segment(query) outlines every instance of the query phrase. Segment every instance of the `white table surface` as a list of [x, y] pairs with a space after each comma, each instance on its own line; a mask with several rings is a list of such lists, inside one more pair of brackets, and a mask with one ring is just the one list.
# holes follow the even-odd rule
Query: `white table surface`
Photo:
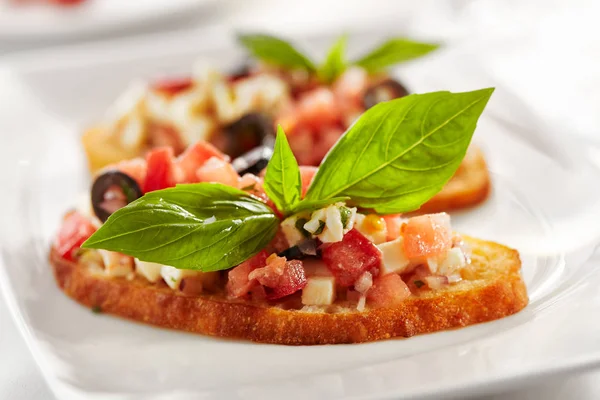
[[[307, 0], [296, 3], [269, 1], [239, 1], [222, 2], [221, 8], [211, 17], [205, 15], [195, 21], [258, 30], [267, 25], [271, 31], [298, 34], [309, 31], [333, 32], [373, 26], [393, 26], [400, 21], [411, 34], [424, 37], [441, 38], [470, 48], [488, 68], [494, 80], [508, 86], [539, 118], [557, 129], [565, 129], [569, 134], [600, 138], [600, 19], [600, 6], [591, 0], [570, 1], [528, 0], [472, 1], [468, 0], [442, 1], [348, 0], [344, 2], [344, 18], [340, 18], [340, 3], [327, 0]], [[53, 399], [49, 389], [9, 314], [4, 301], [0, 295], [0, 399]], [[600, 398], [600, 370], [537, 381], [535, 385], [485, 397], [481, 400], [577, 399], [588, 400]], [[0, 61], [8, 60], [20, 51], [37, 47], [39, 43], [0, 43]]]

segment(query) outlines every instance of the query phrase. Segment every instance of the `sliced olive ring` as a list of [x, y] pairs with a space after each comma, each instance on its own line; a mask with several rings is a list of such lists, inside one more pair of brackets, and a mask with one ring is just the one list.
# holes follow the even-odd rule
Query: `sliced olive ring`
[[232, 165], [236, 171], [241, 176], [248, 173], [259, 175], [262, 170], [266, 167], [272, 156], [273, 152], [272, 148], [269, 146], [262, 146], [256, 148], [233, 160]]
[[141, 197], [143, 193], [135, 179], [124, 173], [119, 171], [107, 171], [97, 177], [92, 185], [91, 194], [91, 200], [94, 213], [104, 223], [112, 213]]
[[321, 259], [322, 257], [321, 251], [319, 248], [319, 242], [313, 239], [307, 239], [302, 242], [285, 250], [278, 253], [277, 255], [280, 257], [286, 257], [287, 260], [300, 260], [309, 258], [314, 259]]
[[224, 135], [226, 140], [225, 149], [220, 149], [233, 158], [238, 157], [251, 150], [271, 140], [275, 137], [274, 125], [271, 118], [263, 114], [257, 113], [250, 113], [243, 116], [238, 120], [223, 128]]
[[379, 103], [406, 96], [409, 94], [408, 90], [396, 80], [390, 79], [385, 80], [373, 85], [367, 90], [363, 96], [363, 105], [365, 109], [368, 109]]

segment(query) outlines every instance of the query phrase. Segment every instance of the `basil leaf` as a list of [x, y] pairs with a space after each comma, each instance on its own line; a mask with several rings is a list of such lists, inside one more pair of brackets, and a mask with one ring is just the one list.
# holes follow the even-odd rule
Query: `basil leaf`
[[328, 84], [332, 83], [337, 77], [343, 73], [346, 68], [346, 63], [344, 59], [347, 39], [347, 35], [343, 35], [337, 40], [331, 48], [323, 64], [318, 68], [317, 74], [320, 80], [325, 83]]
[[301, 176], [298, 164], [291, 149], [281, 126], [278, 126], [277, 134], [272, 157], [267, 166], [264, 182], [264, 189], [269, 198], [273, 201], [278, 210], [287, 215], [292, 208], [300, 201], [301, 197], [302, 187]]
[[310, 59], [296, 49], [289, 43], [273, 36], [262, 34], [247, 34], [238, 36], [239, 42], [244, 46], [256, 57], [266, 63], [282, 67], [304, 69], [313, 72], [316, 68]]
[[[305, 201], [325, 201], [340, 196], [349, 196], [352, 204], [365, 208], [372, 208], [380, 214], [402, 213], [415, 210], [437, 193], [454, 174], [465, 154], [478, 120], [494, 89], [490, 88], [463, 93], [438, 92], [409, 96], [379, 104], [366, 111], [359, 119], [342, 137], [325, 157], [308, 190]], [[300, 203], [297, 208], [301, 208], [304, 203]]]
[[341, 197], [335, 197], [322, 200], [309, 200], [305, 199], [300, 202], [292, 209], [291, 214], [296, 214], [305, 211], [312, 211], [339, 202], [344, 202], [350, 200], [350, 198], [346, 196]]
[[149, 261], [184, 269], [211, 271], [226, 269], [239, 264], [257, 253], [271, 241], [277, 230], [280, 221], [268, 206], [237, 189], [216, 183], [182, 184], [172, 188], [151, 192], [112, 214], [105, 222], [81, 247], [111, 250], [134, 256], [144, 261]]
[[395, 38], [387, 41], [370, 53], [355, 61], [353, 64], [363, 67], [369, 72], [373, 73], [392, 65], [420, 57], [438, 48], [438, 44], [423, 43], [401, 38]]

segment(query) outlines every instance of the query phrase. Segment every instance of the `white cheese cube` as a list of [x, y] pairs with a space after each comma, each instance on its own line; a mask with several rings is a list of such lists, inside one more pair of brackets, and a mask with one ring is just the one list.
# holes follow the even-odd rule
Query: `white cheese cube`
[[175, 290], [179, 289], [179, 287], [183, 278], [189, 276], [194, 276], [199, 274], [199, 271], [179, 269], [169, 266], [162, 265], [161, 270], [161, 275], [163, 279], [171, 288]]
[[110, 277], [126, 277], [133, 273], [133, 258], [120, 253], [99, 249], [101, 250], [97, 250], [101, 256], [103, 261], [105, 274]]
[[305, 305], [329, 305], [333, 303], [335, 299], [335, 279], [332, 277], [313, 277], [307, 279], [307, 284], [302, 290], [302, 303]]
[[341, 216], [339, 208], [334, 205], [326, 208], [325, 228], [322, 233], [318, 236], [320, 240], [324, 243], [329, 243], [338, 242], [343, 239], [344, 231], [343, 225], [341, 220]]
[[320, 209], [313, 212], [311, 216], [309, 221], [304, 225], [304, 229], [313, 234], [318, 231], [322, 223], [325, 223], [326, 217], [326, 209]]
[[129, 86], [114, 102], [107, 110], [105, 117], [106, 122], [110, 125], [115, 124], [123, 118], [136, 110], [144, 101], [149, 91], [147, 83], [142, 81], [136, 81], [129, 85]]
[[465, 255], [463, 251], [460, 247], [454, 247], [448, 251], [444, 259], [440, 263], [439, 261], [437, 272], [442, 275], [449, 276], [453, 274], [466, 265], [466, 259]]
[[233, 85], [234, 96], [237, 108], [243, 113], [247, 113], [251, 111], [262, 110], [268, 112], [276, 112], [277, 108], [289, 101], [288, 86], [284, 81], [275, 76], [264, 74], [261, 74], [240, 80]]
[[409, 260], [404, 253], [403, 246], [403, 238], [401, 237], [392, 241], [380, 244], [377, 246], [382, 253], [382, 257], [381, 274], [384, 275], [391, 273], [402, 273], [409, 268], [410, 263]]
[[161, 277], [161, 271], [162, 265], [157, 263], [141, 261], [136, 258], [134, 260], [137, 274], [142, 276], [149, 281], [153, 283], [157, 282]]

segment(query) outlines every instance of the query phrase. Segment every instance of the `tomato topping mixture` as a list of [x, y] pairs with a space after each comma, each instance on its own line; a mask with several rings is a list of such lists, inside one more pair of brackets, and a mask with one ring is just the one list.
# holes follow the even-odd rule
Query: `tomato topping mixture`
[[388, 274], [383, 276], [379, 277], [374, 280], [373, 285], [367, 292], [367, 299], [371, 307], [389, 307], [399, 304], [411, 295], [411, 292], [406, 283], [402, 280], [400, 276], [396, 274]]
[[452, 232], [450, 226], [450, 217], [444, 213], [425, 215], [411, 218], [402, 228], [402, 233], [404, 237], [404, 252], [408, 258], [430, 257], [440, 254], [450, 249], [452, 245]]
[[55, 247], [59, 255], [63, 258], [67, 260], [73, 261], [74, 257], [74, 253], [96, 230], [95, 226], [86, 218], [76, 211], [67, 214], [63, 221], [55, 242]]
[[278, 299], [288, 295], [292, 294], [306, 286], [307, 282], [304, 269], [301, 260], [296, 260], [286, 261], [286, 257], [279, 257], [275, 255], [271, 255], [267, 260], [267, 266], [257, 269], [251, 272], [249, 276], [249, 280], [256, 279], [262, 285], [270, 289], [267, 292], [267, 300], [273, 300]]
[[175, 185], [173, 162], [174, 153], [172, 148], [167, 147], [152, 150], [146, 155], [147, 169], [147, 174], [143, 189], [144, 193], [167, 188]]
[[344, 235], [342, 241], [333, 243], [324, 248], [322, 252], [323, 260], [335, 278], [337, 284], [343, 287], [347, 287], [352, 286], [357, 279], [365, 272], [368, 271], [377, 276], [381, 262], [381, 253], [374, 244], [370, 241], [357, 230], [353, 229]]
[[228, 272], [228, 280], [226, 288], [228, 294], [233, 297], [242, 297], [247, 295], [256, 282], [249, 279], [249, 274], [256, 269], [265, 266], [267, 262], [268, 253], [263, 250], [253, 257], [234, 268]]
[[228, 160], [228, 157], [222, 153], [212, 145], [204, 141], [200, 141], [190, 146], [179, 156], [175, 162], [182, 172], [183, 173], [185, 182], [193, 182], [197, 181], [197, 170], [209, 160], [213, 157], [226, 161]]

